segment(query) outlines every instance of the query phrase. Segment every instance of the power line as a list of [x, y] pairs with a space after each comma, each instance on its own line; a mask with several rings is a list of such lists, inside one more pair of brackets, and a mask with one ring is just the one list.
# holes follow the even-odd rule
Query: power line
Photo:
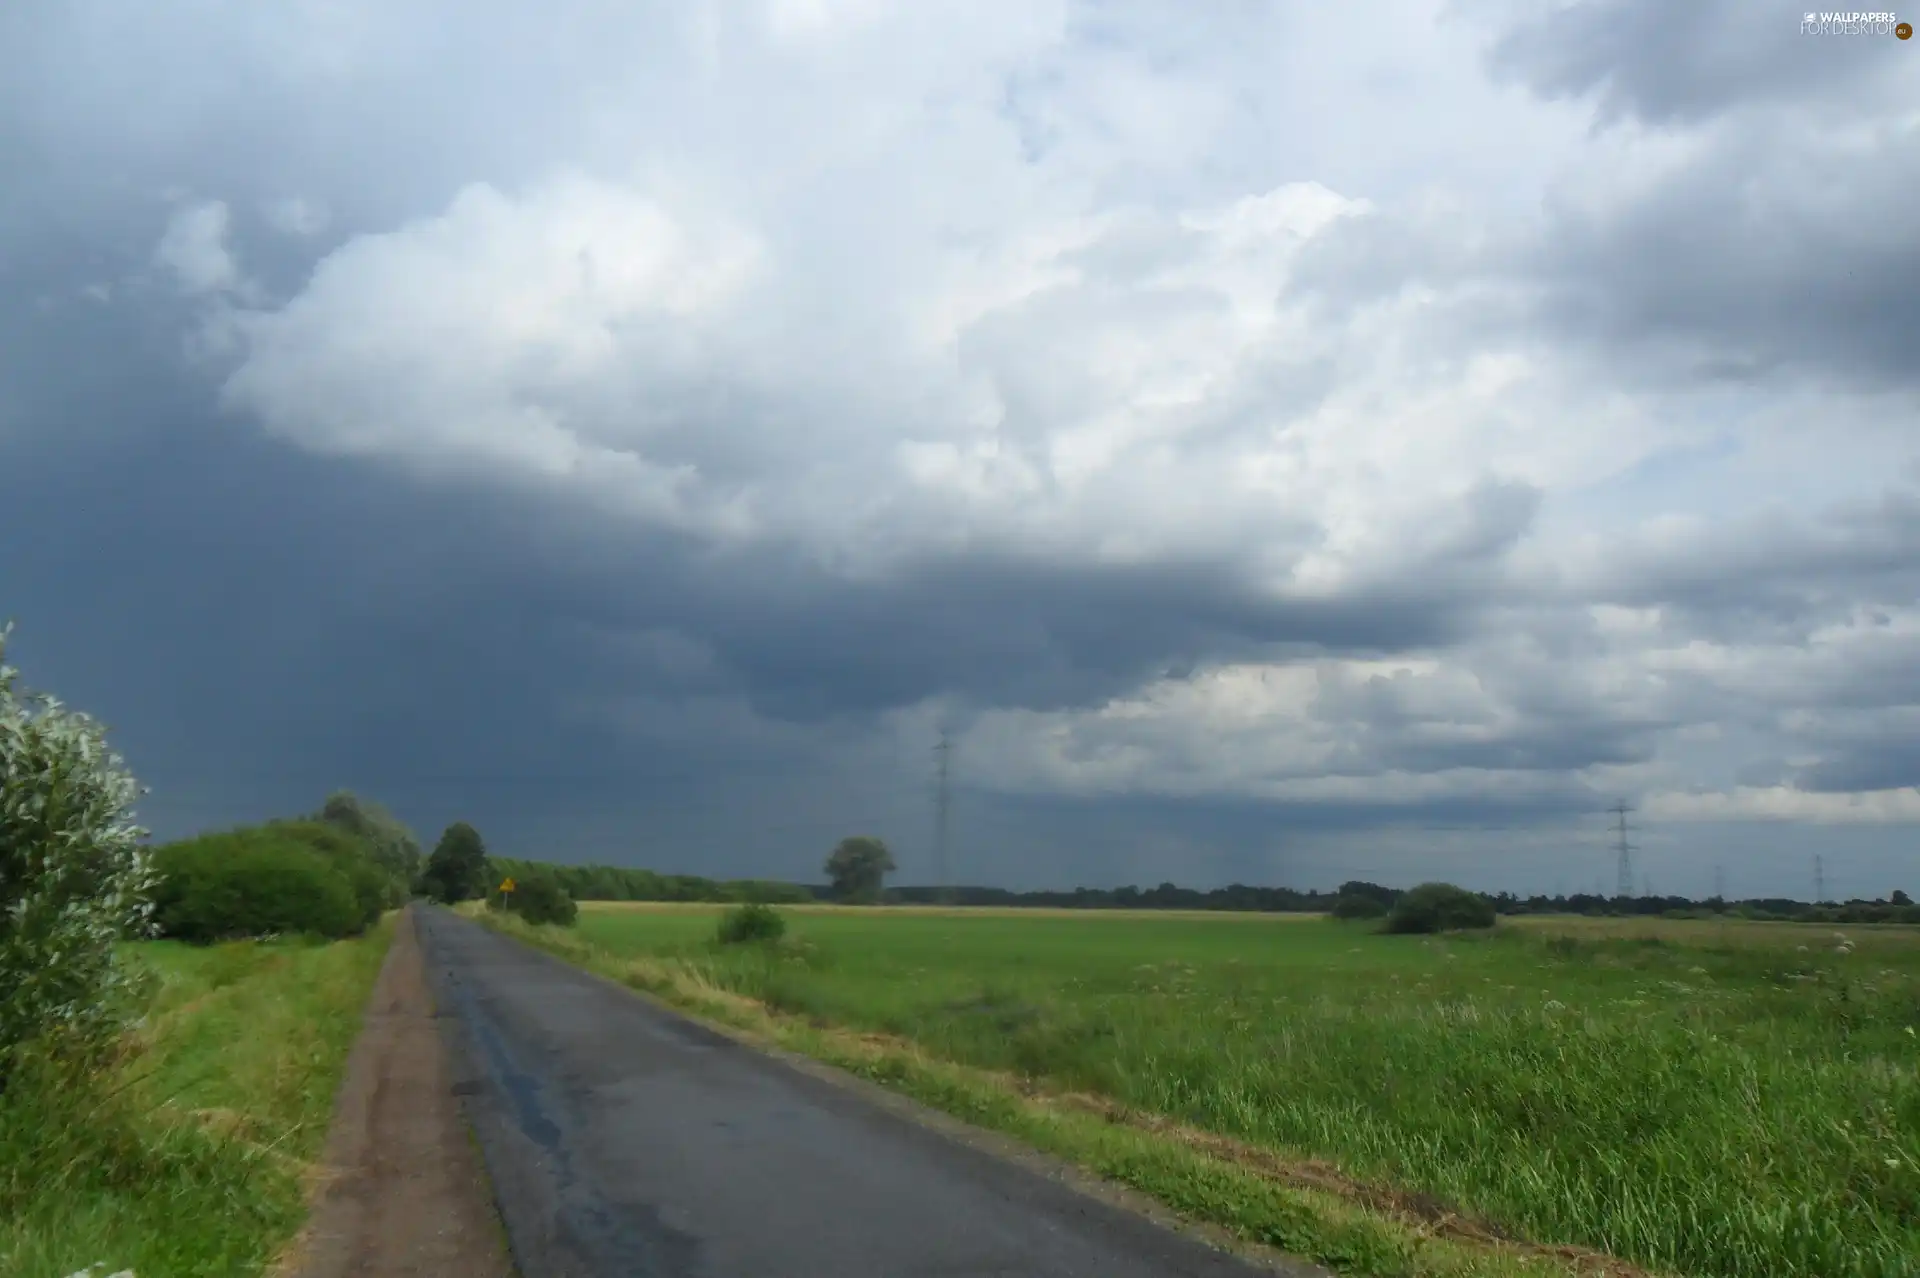
[[1628, 840], [1627, 813], [1631, 810], [1623, 800], [1610, 809], [1617, 817], [1616, 831], [1617, 835], [1616, 845], [1618, 861], [1617, 870], [1617, 897], [1630, 898], [1633, 894], [1631, 853], [1636, 849]]

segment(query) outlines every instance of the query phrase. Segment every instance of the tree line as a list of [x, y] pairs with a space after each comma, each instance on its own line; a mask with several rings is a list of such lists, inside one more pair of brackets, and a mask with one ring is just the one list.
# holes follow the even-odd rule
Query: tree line
[[[1202, 890], [1165, 882], [1153, 887], [1046, 889], [1022, 891], [991, 886], [886, 886], [883, 878], [894, 866], [882, 840], [854, 836], [837, 846], [825, 867], [826, 883], [804, 883], [759, 879], [721, 879], [605, 865], [564, 865], [494, 858], [495, 874], [521, 876], [548, 869], [575, 900], [784, 904], [830, 902], [1102, 910], [1106, 909], [1339, 914], [1345, 917], [1385, 917], [1407, 890], [1354, 879], [1328, 891], [1240, 884]], [[1719, 917], [1822, 923], [1920, 923], [1920, 910], [1902, 890], [1883, 898], [1819, 904], [1775, 897], [1747, 900], [1697, 899], [1675, 896], [1610, 897], [1594, 894], [1520, 896], [1511, 892], [1479, 893], [1498, 914], [1578, 914], [1594, 916]]]

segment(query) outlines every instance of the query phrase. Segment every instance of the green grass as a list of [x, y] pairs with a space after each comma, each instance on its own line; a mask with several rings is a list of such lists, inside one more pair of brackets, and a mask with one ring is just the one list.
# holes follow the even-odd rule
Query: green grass
[[[1913, 929], [1843, 928], [1854, 948], [1843, 954], [1832, 929], [1640, 921], [1633, 929], [1533, 920], [1479, 939], [1378, 936], [1353, 925], [1275, 918], [792, 909], [790, 940], [777, 959], [713, 946], [714, 910], [600, 907], [582, 912], [579, 938], [608, 955], [666, 960], [700, 987], [756, 999], [812, 1028], [840, 1027], [898, 1037], [935, 1060], [1027, 1078], [1049, 1091], [1090, 1093], [1291, 1159], [1323, 1159], [1368, 1185], [1431, 1195], [1532, 1241], [1596, 1249], [1665, 1273], [1888, 1278], [1920, 1272], [1920, 943]], [[1343, 1260], [1355, 1272], [1408, 1272], [1406, 1258]], [[1231, 1218], [1219, 1203], [1197, 1214]]]
[[76, 1079], [66, 1071], [37, 1072], [15, 1083], [0, 1100], [0, 1272], [12, 1278], [62, 1278], [96, 1262], [148, 1278], [178, 1275], [212, 1278], [258, 1274], [289, 1241], [305, 1217], [305, 1176], [323, 1146], [335, 1090], [392, 931], [387, 922], [363, 939], [328, 944], [240, 942], [202, 949], [165, 941], [128, 947], [159, 977], [155, 999], [123, 1060], [100, 1076]]

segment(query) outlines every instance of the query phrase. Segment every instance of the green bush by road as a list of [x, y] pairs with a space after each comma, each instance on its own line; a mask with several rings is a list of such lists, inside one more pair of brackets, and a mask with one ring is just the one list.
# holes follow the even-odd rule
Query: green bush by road
[[387, 883], [353, 839], [321, 825], [288, 823], [216, 833], [167, 845], [156, 851], [155, 922], [163, 936], [201, 944], [244, 937], [291, 933], [336, 939], [359, 933], [380, 917], [387, 894]]

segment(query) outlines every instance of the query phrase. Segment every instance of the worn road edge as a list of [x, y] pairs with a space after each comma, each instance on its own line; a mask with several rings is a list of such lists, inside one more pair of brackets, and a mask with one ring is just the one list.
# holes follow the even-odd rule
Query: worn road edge
[[[1183, 1218], [1155, 1199], [999, 1133], [977, 1127], [878, 1084], [808, 1056], [773, 1045], [734, 1027], [698, 1018], [653, 995], [557, 957], [490, 928], [494, 935], [537, 959], [641, 1002], [687, 1027], [727, 1039], [799, 1073], [852, 1094], [895, 1119], [928, 1129], [964, 1147], [1022, 1168], [1079, 1195], [1288, 1278], [1335, 1278], [1332, 1272], [1302, 1258], [1249, 1242], [1218, 1226]], [[429, 979], [455, 1064], [469, 1120], [479, 1140], [516, 1263], [523, 1278], [601, 1278], [583, 1271], [553, 1227], [560, 1206], [550, 1195], [548, 1178], [535, 1173], [544, 1155], [512, 1119], [493, 1072], [482, 1064], [487, 1055], [484, 1023], [453, 970], [432, 949], [422, 931]], [[486, 925], [443, 911], [457, 925], [481, 927]]]
[[314, 1172], [308, 1221], [272, 1269], [275, 1274], [306, 1278], [393, 1278], [405, 1275], [456, 1273], [463, 1278], [513, 1278], [504, 1233], [495, 1211], [495, 1198], [452, 1084], [451, 1057], [437, 1023], [422, 940], [413, 909], [403, 909], [393, 921], [392, 940], [364, 1007], [361, 1024], [338, 1085], [323, 1156]]

